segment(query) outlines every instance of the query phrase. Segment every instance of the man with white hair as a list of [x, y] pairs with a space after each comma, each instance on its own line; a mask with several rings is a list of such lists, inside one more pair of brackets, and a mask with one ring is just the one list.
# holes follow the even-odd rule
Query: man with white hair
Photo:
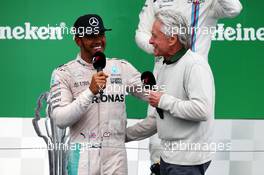
[[127, 141], [139, 140], [144, 139], [158, 132], [158, 135], [161, 140], [161, 154], [160, 171], [161, 175], [204, 175], [212, 159], [212, 154], [208, 148], [211, 142], [213, 129], [215, 95], [214, 82], [213, 76], [210, 67], [205, 59], [190, 49], [190, 34], [187, 32], [178, 32], [188, 28], [188, 23], [182, 14], [176, 12], [171, 10], [159, 11], [155, 16], [156, 18], [152, 28], [152, 34], [149, 43], [153, 45], [154, 50], [154, 55], [162, 57], [163, 63], [160, 68], [157, 78], [157, 86], [163, 88], [165, 92], [151, 91], [149, 97], [149, 104], [153, 107], [157, 107], [163, 110], [164, 118], [160, 118], [159, 115], [154, 108], [151, 109], [147, 118], [133, 126], [127, 128]]
[[[242, 6], [239, 0], [146, 0], [144, 5], [139, 15], [139, 22], [137, 30], [136, 29], [135, 40], [139, 48], [140, 48], [147, 53], [153, 54], [153, 46], [149, 44], [149, 40], [151, 36], [151, 31], [153, 23], [155, 19], [155, 14], [162, 10], [166, 10], [170, 9], [176, 12], [181, 12], [187, 19], [189, 27], [197, 30], [191, 30], [191, 47], [192, 51], [198, 53], [208, 60], [208, 54], [210, 50], [211, 44], [212, 33], [214, 28], [215, 28], [218, 20], [222, 18], [233, 18], [239, 15], [242, 9]], [[156, 134], [150, 138], [150, 142], [149, 146], [150, 150], [150, 158], [152, 164], [158, 166], [160, 151], [160, 141]], [[162, 61], [158, 58], [156, 58], [153, 72], [156, 78]], [[211, 29], [212, 32], [206, 32], [206, 30], [210, 31]]]

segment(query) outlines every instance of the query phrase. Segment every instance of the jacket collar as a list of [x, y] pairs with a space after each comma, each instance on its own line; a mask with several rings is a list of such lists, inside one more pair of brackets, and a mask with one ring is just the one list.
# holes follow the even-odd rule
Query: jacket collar
[[170, 60], [165, 60], [165, 57], [163, 63], [164, 65], [164, 63], [168, 65], [171, 64], [175, 63], [176, 62], [181, 58], [184, 57], [182, 56], [186, 54], [185, 53], [189, 50], [184, 48], [183, 48], [180, 50], [173, 56], [172, 57]]
[[88, 63], [81, 58], [80, 54], [81, 53], [77, 54], [76, 61], [80, 64], [85, 67], [88, 67], [90, 69], [94, 69], [93, 64]]

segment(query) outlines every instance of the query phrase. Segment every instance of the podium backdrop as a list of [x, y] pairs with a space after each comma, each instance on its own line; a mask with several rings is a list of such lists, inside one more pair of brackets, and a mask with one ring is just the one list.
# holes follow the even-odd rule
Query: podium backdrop
[[[109, 57], [114, 57], [126, 59], [142, 72], [146, 70], [153, 70], [153, 56], [146, 54], [137, 47], [134, 40], [135, 31], [138, 21], [138, 15], [144, 3], [144, 0], [86, 0], [50, 1], [22, 0], [24, 1], [5, 1], [1, 3], [0, 10], [0, 63], [1, 67], [0, 72], [1, 83], [0, 90], [1, 94], [0, 111], [0, 117], [32, 117], [36, 102], [35, 102], [40, 93], [49, 89], [50, 76], [53, 69], [75, 58], [78, 52], [78, 48], [73, 41], [72, 35], [64, 33], [57, 32], [60, 27], [71, 27], [77, 17], [87, 13], [96, 13], [102, 16], [106, 27], [114, 29], [107, 33], [107, 44], [106, 55]], [[250, 0], [252, 1], [241, 0], [244, 8], [240, 16], [234, 19], [228, 20], [219, 20], [219, 26], [224, 28], [223, 37], [217, 36], [213, 42], [209, 57], [209, 61], [215, 77], [216, 89], [216, 119], [240, 119], [244, 118], [255, 119], [264, 119], [264, 105], [263, 101], [264, 97], [264, 57], [262, 53], [264, 50], [264, 28], [262, 10], [264, 5], [264, 1], [258, 0]], [[143, 118], [146, 114], [146, 104], [132, 97], [127, 97], [127, 104], [128, 118]]]

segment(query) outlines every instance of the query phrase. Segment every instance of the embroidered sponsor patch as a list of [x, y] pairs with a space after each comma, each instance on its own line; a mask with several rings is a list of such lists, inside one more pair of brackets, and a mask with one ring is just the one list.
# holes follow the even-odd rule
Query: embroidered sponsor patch
[[120, 78], [110, 78], [111, 85], [112, 84], [122, 84], [122, 79]]

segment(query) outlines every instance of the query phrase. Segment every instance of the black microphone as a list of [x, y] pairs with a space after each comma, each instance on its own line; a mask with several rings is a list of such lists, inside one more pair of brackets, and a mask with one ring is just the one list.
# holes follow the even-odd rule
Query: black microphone
[[[96, 52], [93, 56], [92, 60], [93, 66], [97, 71], [98, 72], [102, 71], [105, 68], [106, 64], [106, 57], [104, 53], [102, 52]], [[99, 93], [102, 98], [103, 93], [103, 89], [100, 89], [99, 92]]]
[[[148, 87], [151, 91], [152, 90], [154, 85], [156, 85], [156, 81], [154, 76], [152, 72], [148, 71], [144, 71], [146, 72], [143, 72], [141, 76], [141, 80], [143, 83], [145, 88], [148, 89]], [[157, 107], [156, 108], [157, 112], [159, 115], [162, 120], [164, 118], [163, 111], [163, 110]]]
[[97, 72], [101, 71], [105, 68], [106, 64], [106, 57], [104, 53], [102, 52], [96, 52], [93, 56], [92, 60], [93, 66], [97, 71]]

